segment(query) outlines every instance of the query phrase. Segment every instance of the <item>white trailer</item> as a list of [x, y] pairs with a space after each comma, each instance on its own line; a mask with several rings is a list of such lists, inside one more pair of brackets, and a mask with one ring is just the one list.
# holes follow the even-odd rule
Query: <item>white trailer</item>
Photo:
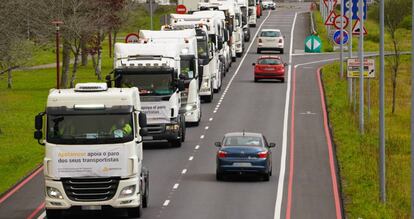
[[163, 44], [175, 44], [180, 45], [181, 49], [180, 57], [176, 57], [180, 59], [180, 70], [179, 74], [185, 82], [185, 90], [181, 94], [181, 111], [185, 116], [186, 123], [193, 125], [198, 125], [201, 119], [201, 108], [199, 92], [199, 85], [202, 79], [199, 74], [198, 61], [198, 51], [196, 33], [194, 29], [167, 31], [167, 29], [164, 31], [157, 31], [141, 30], [139, 35], [141, 39], [148, 43]]
[[236, 57], [241, 57], [244, 51], [244, 36], [242, 22], [242, 16], [240, 8], [237, 3], [233, 0], [224, 1], [216, 0], [212, 0], [208, 2], [200, 2], [198, 6], [200, 11], [207, 10], [219, 10], [224, 12], [226, 17], [226, 21], [227, 27], [226, 27], [230, 32], [231, 43], [232, 61], [236, 61]]
[[[148, 172], [143, 166], [142, 136], [145, 135], [146, 117], [142, 111], [139, 93], [137, 88], [107, 88], [106, 83], [85, 83], [76, 85], [75, 89], [52, 89], [49, 94], [45, 111], [36, 116], [35, 121], [36, 131], [34, 135], [40, 144], [45, 145], [44, 171], [46, 216], [51, 219], [60, 218], [64, 211], [75, 210], [101, 210], [111, 208], [126, 209], [129, 217], [140, 217], [142, 208], [148, 206], [149, 184]], [[47, 121], [42, 121], [45, 116]]]
[[248, 17], [249, 15], [248, 21], [248, 25], [252, 27], [256, 27], [257, 23], [257, 1], [255, 0], [248, 0]]
[[[181, 68], [180, 55], [186, 48], [178, 44], [144, 43], [132, 44], [119, 43], [115, 44], [115, 50], [113, 78], [116, 87], [139, 87], [142, 106], [142, 110], [146, 113], [148, 120], [148, 136], [145, 136], [144, 143], [151, 142], [168, 141], [174, 147], [180, 147], [185, 138], [185, 116], [180, 112], [181, 104], [181, 92], [185, 90], [184, 80], [180, 78], [179, 73]], [[107, 80], [111, 82], [111, 77], [107, 75]]]

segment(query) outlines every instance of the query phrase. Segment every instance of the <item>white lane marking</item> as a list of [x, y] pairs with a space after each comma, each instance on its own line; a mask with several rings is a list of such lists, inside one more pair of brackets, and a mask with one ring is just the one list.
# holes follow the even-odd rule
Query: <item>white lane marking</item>
[[177, 182], [173, 187], [174, 190], [177, 190], [179, 186], [179, 184]]
[[200, 139], [204, 139], [204, 137], [206, 136], [202, 135], [201, 134]]
[[170, 202], [170, 200], [165, 200], [165, 202], [163, 204], [164, 207], [168, 206]]
[[198, 150], [200, 147], [200, 145], [196, 145], [195, 148], [195, 150]]
[[209, 121], [212, 121], [213, 120], [212, 116], [210, 119], [209, 117]]
[[183, 175], [187, 173], [187, 169], [183, 169], [181, 173], [182, 175], [183, 173]]
[[37, 219], [44, 219], [46, 217], [46, 213], [44, 210], [43, 213], [40, 215], [39, 216]]
[[205, 130], [208, 130], [209, 128], [209, 126], [207, 126], [206, 125]]
[[217, 111], [213, 111], [214, 114], [218, 112]]
[[189, 161], [191, 161], [195, 158], [192, 156], [191, 156], [189, 157]]
[[[275, 210], [274, 219], [281, 219], [281, 207], [283, 199], [283, 189], [285, 178], [286, 165], [286, 161], [288, 130], [289, 109], [290, 105], [290, 98], [291, 82], [292, 64], [290, 64], [288, 70], [288, 75], [285, 106], [283, 126], [283, 136], [282, 149], [280, 169], [278, 184], [277, 194], [275, 206]], [[291, 31], [290, 46], [289, 63], [292, 63], [293, 41], [293, 37], [294, 31], [297, 15], [297, 13], [295, 13]]]

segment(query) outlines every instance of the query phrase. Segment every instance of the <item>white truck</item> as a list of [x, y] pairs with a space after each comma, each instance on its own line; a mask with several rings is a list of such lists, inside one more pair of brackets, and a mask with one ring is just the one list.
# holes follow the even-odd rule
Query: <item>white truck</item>
[[198, 16], [204, 20], [210, 27], [209, 36], [213, 35], [219, 51], [220, 55], [220, 59], [224, 65], [224, 76], [226, 75], [225, 73], [228, 72], [232, 64], [230, 44], [231, 44], [229, 31], [226, 28], [226, 19], [225, 15], [223, 11], [213, 11], [210, 10], [206, 11], [197, 11], [192, 14]]
[[257, 1], [255, 0], [248, 0], [248, 17], [249, 15], [248, 22], [249, 26], [254, 27], [256, 27], [257, 23]]
[[159, 31], [141, 30], [139, 34], [140, 38], [148, 43], [163, 44], [175, 44], [180, 45], [181, 51], [179, 59], [180, 59], [180, 70], [179, 75], [181, 75], [185, 83], [185, 90], [181, 92], [181, 111], [185, 116], [186, 124], [198, 126], [202, 116], [199, 92], [199, 86], [202, 79], [199, 74], [198, 59], [198, 53], [196, 33], [195, 29], [177, 30], [170, 31], [166, 28], [165, 31]]
[[76, 85], [74, 89], [52, 89], [48, 95], [46, 110], [35, 117], [35, 131], [34, 136], [40, 144], [45, 146], [44, 170], [45, 186], [45, 201], [46, 215], [48, 219], [60, 218], [65, 211], [76, 210], [101, 210], [113, 208], [127, 210], [129, 217], [140, 217], [142, 208], [148, 206], [149, 184], [149, 173], [143, 166], [142, 136], [145, 135], [146, 117], [142, 111], [139, 93], [137, 88], [108, 88], [105, 83], [85, 83]]
[[236, 61], [236, 57], [241, 57], [244, 51], [244, 35], [242, 23], [242, 14], [240, 8], [237, 3], [233, 0], [212, 0], [208, 2], [199, 2], [198, 6], [200, 11], [209, 10], [219, 10], [224, 12], [226, 17], [226, 22], [227, 26], [226, 29], [230, 31], [231, 47], [232, 57], [232, 61]]
[[180, 75], [181, 69], [180, 55], [185, 48], [180, 44], [164, 44], [144, 43], [130, 43], [132, 44], [119, 43], [115, 43], [113, 79], [110, 74], [106, 77], [108, 84], [115, 80], [115, 87], [139, 87], [141, 101], [142, 103], [142, 111], [146, 113], [148, 121], [147, 130], [148, 135], [144, 137], [144, 143], [156, 143], [162, 141], [167, 141], [174, 147], [180, 147], [185, 140], [185, 132], [186, 130], [184, 114], [180, 113], [181, 103], [181, 92], [185, 90], [184, 80]]
[[207, 24], [207, 20], [193, 14], [189, 15], [189, 14], [184, 15], [178, 14], [171, 14], [170, 26], [163, 28], [165, 29], [195, 29], [197, 37], [198, 50], [199, 62], [199, 69], [203, 77], [203, 80], [201, 84], [200, 97], [206, 102], [211, 102], [213, 98], [213, 92], [216, 93], [221, 89], [222, 83], [222, 78], [224, 73], [224, 69], [220, 59], [219, 46], [215, 43], [219, 43], [215, 39], [215, 35], [211, 35], [208, 33], [215, 30], [209, 30], [210, 26]]

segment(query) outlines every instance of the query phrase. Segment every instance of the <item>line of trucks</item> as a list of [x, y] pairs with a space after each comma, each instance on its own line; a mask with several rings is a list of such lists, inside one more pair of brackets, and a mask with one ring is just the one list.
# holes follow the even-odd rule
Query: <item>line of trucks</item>
[[45, 205], [47, 219], [59, 218], [69, 210], [103, 210], [112, 208], [125, 210], [129, 217], [140, 217], [143, 209], [149, 205], [149, 172], [143, 165], [143, 143], [152, 144], [163, 141], [174, 147], [180, 147], [185, 140], [186, 125], [198, 125], [202, 117], [201, 102], [209, 103], [220, 90], [223, 78], [229, 70], [233, 62], [245, 52], [246, 29], [256, 25], [256, 0], [214, 0], [199, 2], [195, 0], [186, 0], [182, 3], [192, 11], [187, 14], [171, 14], [169, 25], [165, 25], [158, 31], [140, 30], [138, 43], [116, 43], [114, 55], [113, 70], [106, 78], [106, 83], [79, 83], [72, 89], [52, 89], [48, 96], [46, 110], [35, 117], [35, 130], [34, 137], [40, 144], [45, 146], [44, 171], [46, 200]]

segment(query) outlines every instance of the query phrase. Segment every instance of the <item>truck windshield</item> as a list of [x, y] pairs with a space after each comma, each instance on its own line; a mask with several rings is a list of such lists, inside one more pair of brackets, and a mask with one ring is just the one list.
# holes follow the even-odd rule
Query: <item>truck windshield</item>
[[180, 61], [181, 73], [183, 75], [188, 79], [193, 79], [195, 76], [195, 71], [194, 58], [190, 59], [183, 59]]
[[207, 37], [197, 37], [197, 41], [198, 57], [201, 59], [208, 59], [208, 46]]
[[143, 72], [138, 73], [140, 74], [123, 74], [121, 81], [123, 87], [138, 87], [141, 95], [170, 95], [174, 92], [173, 87], [173, 82], [172, 75], [169, 73], [159, 74], [161, 73], [150, 72], [147, 74]]
[[112, 114], [92, 115], [88, 114], [86, 115], [49, 115], [47, 121], [47, 140], [49, 143], [60, 144], [98, 144], [121, 143], [132, 141], [134, 139], [133, 130], [132, 118], [131, 114]]
[[256, 6], [256, 0], [249, 0], [249, 4], [248, 2], [249, 6]]

